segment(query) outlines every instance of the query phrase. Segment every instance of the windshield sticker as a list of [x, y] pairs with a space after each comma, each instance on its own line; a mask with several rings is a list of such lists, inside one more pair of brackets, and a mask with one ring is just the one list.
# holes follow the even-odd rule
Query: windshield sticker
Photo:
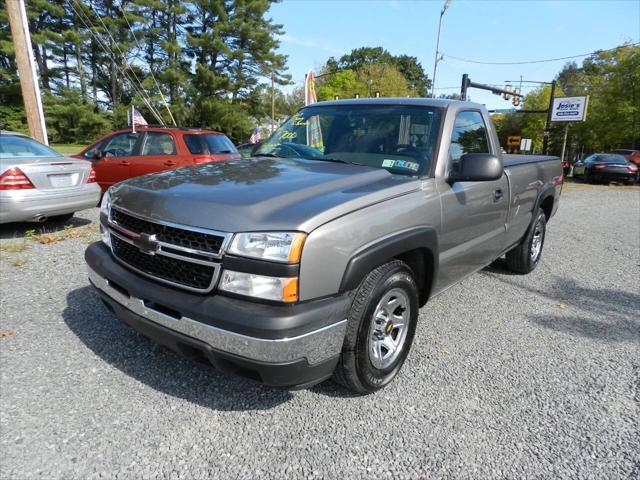
[[382, 167], [387, 168], [401, 168], [408, 169], [412, 171], [417, 172], [420, 166], [419, 163], [402, 160], [398, 160], [384, 159], [382, 163]]
[[291, 118], [293, 125], [298, 126], [302, 126], [306, 125], [306, 122], [301, 112], [299, 112], [294, 115]]
[[283, 132], [280, 138], [280, 139], [284, 141], [288, 140], [292, 140], [296, 138], [297, 138], [297, 133], [293, 131], [286, 131], [284, 132]]

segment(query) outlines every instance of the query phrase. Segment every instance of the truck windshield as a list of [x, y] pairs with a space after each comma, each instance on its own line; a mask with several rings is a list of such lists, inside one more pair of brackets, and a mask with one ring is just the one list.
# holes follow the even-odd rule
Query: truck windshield
[[287, 120], [256, 152], [256, 156], [299, 157], [315, 160], [359, 164], [386, 169], [396, 174], [409, 175], [421, 174], [427, 170], [433, 158], [437, 141], [441, 115], [441, 109], [423, 106], [381, 105], [347, 105], [307, 106]]

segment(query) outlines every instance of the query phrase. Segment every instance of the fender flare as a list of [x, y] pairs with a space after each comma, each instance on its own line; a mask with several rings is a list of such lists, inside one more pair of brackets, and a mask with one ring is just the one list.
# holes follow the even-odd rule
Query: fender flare
[[[369, 272], [393, 258], [416, 249], [427, 249], [433, 257], [431, 272], [424, 272], [431, 275], [431, 288], [435, 283], [438, 267], [438, 241], [437, 232], [431, 227], [417, 227], [382, 239], [354, 254], [347, 264], [340, 286], [340, 291], [343, 292], [355, 289]], [[431, 292], [425, 292], [428, 298]]]
[[540, 191], [536, 199], [532, 213], [534, 215], [541, 206], [542, 204], [547, 198], [552, 197], [555, 204], [556, 198], [556, 186], [552, 184], [546, 184]]

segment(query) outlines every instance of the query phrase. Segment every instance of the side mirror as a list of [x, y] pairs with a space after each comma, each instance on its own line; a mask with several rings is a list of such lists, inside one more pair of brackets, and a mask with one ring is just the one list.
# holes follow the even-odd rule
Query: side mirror
[[95, 149], [92, 153], [92, 158], [96, 160], [98, 160], [103, 157], [101, 150], [99, 149]]
[[251, 152], [251, 156], [254, 156], [256, 152], [261, 146], [263, 143], [263, 141], [259, 141], [252, 147]]
[[489, 153], [471, 153], [463, 155], [460, 159], [457, 171], [450, 173], [448, 181], [452, 183], [463, 181], [491, 181], [500, 179], [503, 174], [503, 165], [501, 159]]

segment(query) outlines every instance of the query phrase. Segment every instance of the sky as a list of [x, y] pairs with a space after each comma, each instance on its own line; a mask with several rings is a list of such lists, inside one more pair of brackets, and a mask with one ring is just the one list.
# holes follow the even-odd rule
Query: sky
[[[485, 65], [461, 62], [445, 55], [480, 61], [507, 62], [528, 61], [571, 56], [615, 47], [626, 41], [640, 42], [640, 0], [506, 1], [454, 0], [443, 17], [439, 51], [446, 56], [437, 66], [436, 94], [459, 93], [462, 74], [467, 72], [473, 82], [504, 85], [505, 80], [551, 81], [568, 60], [522, 65]], [[445, 1], [382, 0], [285, 0], [272, 6], [270, 14], [275, 22], [283, 25], [284, 34], [281, 38], [280, 52], [288, 56], [289, 72], [296, 85], [302, 85], [305, 73], [310, 69], [318, 71], [330, 56], [338, 57], [362, 46], [382, 46], [394, 55], [407, 54], [416, 57], [432, 79], [439, 14]], [[511, 108], [511, 103], [486, 91], [471, 89], [471, 100], [484, 104], [491, 109]], [[580, 65], [583, 57], [574, 59]], [[525, 94], [533, 85], [523, 88]]]

